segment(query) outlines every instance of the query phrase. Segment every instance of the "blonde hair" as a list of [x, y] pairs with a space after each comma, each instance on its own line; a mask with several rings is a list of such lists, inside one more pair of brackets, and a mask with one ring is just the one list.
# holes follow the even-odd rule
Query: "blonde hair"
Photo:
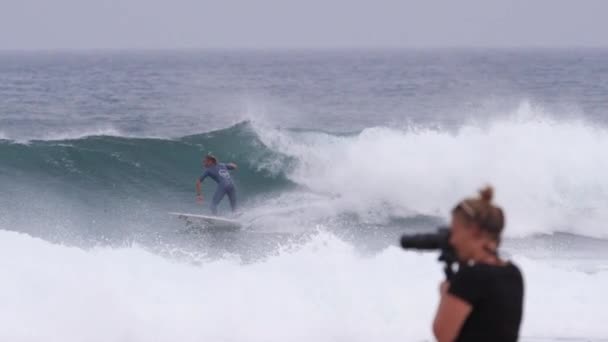
[[479, 196], [476, 198], [469, 198], [462, 201], [452, 210], [453, 214], [460, 214], [470, 221], [476, 223], [482, 231], [488, 233], [491, 238], [499, 242], [504, 226], [505, 222], [503, 210], [499, 207], [494, 205], [492, 202], [494, 192], [492, 186], [487, 186], [479, 191]]

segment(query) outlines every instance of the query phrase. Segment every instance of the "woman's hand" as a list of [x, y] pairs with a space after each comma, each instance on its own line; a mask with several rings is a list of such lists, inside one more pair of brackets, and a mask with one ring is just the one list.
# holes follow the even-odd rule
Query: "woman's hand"
[[433, 325], [433, 332], [438, 342], [451, 342], [456, 339], [466, 319], [472, 310], [472, 305], [460, 298], [449, 293], [450, 282], [446, 280], [440, 284], [440, 301]]

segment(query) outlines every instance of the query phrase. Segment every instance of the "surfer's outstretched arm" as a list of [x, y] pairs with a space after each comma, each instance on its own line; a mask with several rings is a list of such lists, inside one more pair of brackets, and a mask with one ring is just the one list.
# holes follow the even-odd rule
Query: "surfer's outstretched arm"
[[197, 179], [196, 184], [196, 190], [197, 198], [197, 202], [202, 202], [203, 200], [203, 198], [201, 188], [201, 183], [202, 183], [200, 179]]
[[207, 178], [209, 174], [208, 171], [206, 171], [197, 179], [196, 184], [196, 188], [197, 198], [200, 198], [202, 201], [202, 197], [201, 186], [202, 182]]
[[197, 179], [196, 184], [196, 192], [197, 196], [201, 196], [201, 184], [200, 180]]
[[226, 165], [229, 170], [236, 170], [237, 168], [237, 164], [230, 162], [232, 163], [227, 163]]

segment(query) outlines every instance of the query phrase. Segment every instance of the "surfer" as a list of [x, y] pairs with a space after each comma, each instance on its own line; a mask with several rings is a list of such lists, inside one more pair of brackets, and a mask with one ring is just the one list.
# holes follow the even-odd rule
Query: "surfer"
[[234, 163], [219, 163], [216, 157], [209, 153], [207, 154], [203, 160], [203, 165], [205, 169], [204, 173], [197, 180], [196, 184], [197, 202], [201, 203], [203, 202], [203, 198], [201, 190], [201, 184], [208, 176], [217, 183], [217, 187], [211, 203], [211, 211], [215, 216], [217, 213], [217, 207], [225, 195], [227, 195], [229, 199], [232, 211], [236, 211], [236, 192], [234, 184], [229, 172], [229, 170], [233, 170], [237, 169], [237, 165]]

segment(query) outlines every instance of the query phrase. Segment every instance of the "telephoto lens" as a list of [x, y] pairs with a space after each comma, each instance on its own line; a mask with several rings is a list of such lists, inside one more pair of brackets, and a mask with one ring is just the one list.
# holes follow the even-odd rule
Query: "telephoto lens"
[[444, 249], [449, 247], [449, 242], [450, 232], [448, 228], [442, 227], [435, 233], [418, 234], [404, 235], [401, 238], [401, 244], [402, 248], [407, 249], [432, 250], [439, 250]]
[[401, 247], [407, 250], [411, 249], [418, 250], [438, 250], [440, 253], [438, 260], [445, 263], [444, 270], [447, 279], [450, 279], [456, 273], [453, 266], [458, 265], [458, 260], [455, 251], [449, 242], [450, 236], [450, 230], [446, 227], [440, 227], [436, 233], [415, 234], [405, 235], [401, 236]]

